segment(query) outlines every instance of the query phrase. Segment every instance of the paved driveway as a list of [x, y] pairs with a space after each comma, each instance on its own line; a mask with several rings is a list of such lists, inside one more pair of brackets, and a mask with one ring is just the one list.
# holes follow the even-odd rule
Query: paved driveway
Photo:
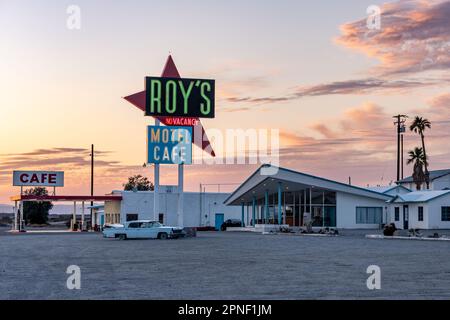
[[[3, 233], [0, 237], [0, 299], [321, 299], [386, 298], [391, 299], [450, 298], [450, 242], [371, 240], [363, 238], [363, 233], [354, 232], [337, 238], [318, 238], [282, 235], [265, 235], [245, 233], [230, 233], [200, 232], [197, 238], [164, 241], [156, 240], [135, 240], [123, 241], [104, 239], [98, 234], [61, 234], [7, 235]], [[67, 290], [66, 285], [67, 276], [66, 270], [69, 265], [78, 265], [81, 269], [81, 290]], [[381, 269], [381, 290], [368, 290], [366, 268], [370, 265], [378, 265]]]

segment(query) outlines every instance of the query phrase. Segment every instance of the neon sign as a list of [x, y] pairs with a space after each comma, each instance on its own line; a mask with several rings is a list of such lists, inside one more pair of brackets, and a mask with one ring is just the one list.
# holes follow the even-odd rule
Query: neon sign
[[215, 118], [215, 81], [202, 79], [174, 78], [146, 77], [146, 107], [145, 116], [179, 117], [206, 118]]

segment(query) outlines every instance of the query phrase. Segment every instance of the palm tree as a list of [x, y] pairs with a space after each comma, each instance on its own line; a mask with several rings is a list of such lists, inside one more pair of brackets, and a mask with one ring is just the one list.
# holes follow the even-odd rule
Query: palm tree
[[409, 151], [409, 159], [407, 160], [407, 164], [415, 163], [414, 164], [413, 174], [412, 176], [417, 190], [421, 190], [421, 186], [422, 184], [426, 179], [423, 169], [425, 163], [425, 159], [424, 154], [422, 148], [417, 147], [413, 150]]
[[416, 116], [413, 122], [410, 126], [410, 130], [415, 132], [419, 134], [421, 138], [423, 154], [425, 171], [425, 180], [427, 189], [431, 188], [430, 187], [430, 183], [428, 167], [428, 163], [425, 146], [424, 135], [426, 128], [430, 128], [431, 130], [431, 123], [428, 119], [417, 116]]

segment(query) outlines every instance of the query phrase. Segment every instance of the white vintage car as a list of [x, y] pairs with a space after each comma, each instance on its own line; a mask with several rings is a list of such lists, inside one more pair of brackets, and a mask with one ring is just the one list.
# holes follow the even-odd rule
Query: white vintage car
[[158, 239], [179, 238], [185, 235], [182, 228], [166, 226], [157, 221], [143, 220], [137, 221], [131, 221], [122, 226], [117, 226], [104, 229], [103, 234], [104, 238], [117, 238], [121, 240], [132, 239]]

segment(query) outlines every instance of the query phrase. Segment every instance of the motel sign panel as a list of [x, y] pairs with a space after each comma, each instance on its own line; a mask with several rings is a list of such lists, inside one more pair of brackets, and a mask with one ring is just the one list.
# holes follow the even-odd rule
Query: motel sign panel
[[147, 126], [147, 163], [156, 164], [192, 164], [192, 128], [188, 127], [172, 126], [168, 127], [158, 126]]
[[56, 171], [13, 171], [13, 186], [35, 186], [58, 187], [64, 187], [64, 172]]

